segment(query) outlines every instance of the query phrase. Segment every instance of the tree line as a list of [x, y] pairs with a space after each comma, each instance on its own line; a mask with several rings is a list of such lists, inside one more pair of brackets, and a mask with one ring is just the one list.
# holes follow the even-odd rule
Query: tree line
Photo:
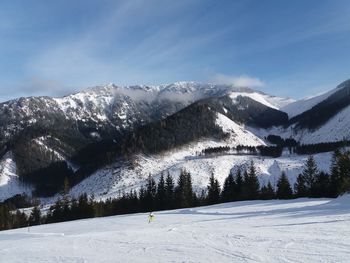
[[288, 149], [291, 154], [294, 153], [300, 155], [307, 155], [320, 153], [325, 152], [330, 152], [335, 151], [344, 147], [350, 146], [350, 141], [345, 140], [336, 142], [331, 142], [312, 144], [304, 144], [300, 145], [293, 139], [283, 139], [279, 136], [273, 135], [269, 135], [267, 140], [275, 144], [276, 145], [263, 146], [265, 145], [254, 146], [242, 145], [238, 145], [234, 147], [225, 146], [211, 147], [206, 148], [201, 151], [200, 155], [226, 154], [230, 152], [234, 152], [238, 154], [259, 155], [269, 157], [277, 158], [281, 156], [284, 149]]
[[226, 177], [222, 186], [212, 173], [207, 188], [198, 194], [193, 189], [191, 174], [187, 171], [183, 170], [175, 181], [168, 171], [167, 175], [162, 174], [157, 183], [151, 175], [147, 179], [147, 183], [138, 190], [123, 194], [118, 198], [110, 198], [104, 201], [96, 201], [93, 196], [82, 195], [77, 198], [70, 198], [68, 194], [69, 188], [67, 181], [63, 192], [64, 198], [56, 201], [46, 214], [42, 214], [39, 205], [35, 203], [29, 215], [13, 208], [20, 205], [24, 206], [28, 205], [28, 200], [17, 196], [10, 202], [0, 203], [0, 230], [50, 223], [86, 218], [107, 216], [140, 212], [146, 212], [209, 205], [227, 202], [249, 200], [288, 199], [302, 197], [336, 197], [341, 194], [350, 191], [350, 151], [344, 151], [336, 150], [333, 155], [329, 174], [319, 171], [313, 156], [311, 155], [307, 158], [302, 171], [298, 176], [295, 185], [291, 185], [285, 173], [282, 172], [275, 187], [269, 182], [265, 185], [260, 185], [253, 160], [247, 169], [239, 168], [235, 173], [231, 173]]

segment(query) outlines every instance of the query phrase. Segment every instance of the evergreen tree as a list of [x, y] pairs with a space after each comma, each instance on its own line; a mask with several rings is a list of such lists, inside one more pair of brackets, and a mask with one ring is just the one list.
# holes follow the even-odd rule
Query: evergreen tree
[[339, 150], [336, 150], [333, 154], [331, 164], [331, 175], [330, 182], [331, 186], [330, 190], [332, 197], [336, 197], [339, 195], [340, 191], [341, 180], [339, 168], [339, 164], [338, 160], [339, 160], [341, 154]]
[[339, 187], [338, 193], [341, 194], [346, 193], [350, 191], [350, 151], [345, 151], [343, 152], [342, 152], [338, 159], [339, 171], [340, 182]]
[[318, 173], [318, 171], [316, 163], [312, 155], [310, 155], [307, 160], [304, 167], [302, 174], [305, 184], [307, 190], [309, 194], [312, 186], [316, 179], [316, 177]]
[[259, 182], [257, 177], [256, 172], [255, 166], [253, 161], [252, 160], [248, 171], [249, 172], [245, 171], [244, 176], [244, 193], [243, 193], [246, 198], [246, 199], [251, 200], [256, 199], [259, 197], [259, 193], [260, 187]]
[[225, 202], [233, 201], [235, 199], [236, 183], [234, 178], [232, 174], [230, 173], [226, 178], [224, 182], [223, 188], [221, 196], [222, 201]]
[[139, 201], [140, 211], [145, 212], [143, 211], [148, 211], [147, 208], [146, 191], [144, 186], [141, 186], [139, 192]]
[[5, 230], [10, 228], [11, 226], [10, 221], [11, 215], [9, 210], [7, 206], [7, 205], [0, 204], [0, 230]]
[[28, 223], [28, 220], [26, 214], [23, 212], [19, 212], [21, 211], [17, 210], [15, 216], [15, 221], [13, 227], [13, 228], [17, 228], [26, 227]]
[[163, 174], [161, 174], [161, 176], [159, 180], [157, 188], [156, 199], [157, 209], [162, 210], [166, 208], [166, 194], [165, 183]]
[[311, 196], [316, 198], [323, 197], [332, 197], [331, 193], [331, 189], [330, 176], [327, 174], [323, 172], [321, 172], [317, 174], [315, 181], [312, 186], [311, 191]]
[[214, 204], [219, 203], [221, 190], [220, 191], [220, 186], [218, 180], [214, 178], [214, 174], [212, 173], [209, 179], [209, 184], [207, 187], [208, 194], [207, 197], [207, 204]]
[[297, 180], [294, 186], [294, 190], [297, 197], [304, 197], [308, 196], [308, 190], [306, 186], [305, 179], [304, 181], [304, 176], [301, 174], [299, 174], [297, 178]]
[[277, 186], [277, 190], [276, 195], [278, 199], [288, 199], [292, 198], [292, 194], [293, 194], [289, 181], [284, 171], [282, 174], [278, 181]]
[[234, 200], [242, 200], [243, 198], [244, 184], [244, 180], [241, 173], [241, 169], [239, 168], [236, 173], [235, 178], [235, 189]]
[[29, 219], [29, 223], [31, 226], [35, 225], [39, 225], [41, 222], [41, 212], [39, 206], [35, 205], [37, 206], [34, 206], [31, 212]]
[[165, 186], [166, 204], [167, 208], [174, 208], [174, 189], [175, 189], [174, 185], [174, 181], [172, 177], [168, 171], [167, 176], [165, 182]]
[[156, 183], [151, 175], [149, 175], [147, 182], [146, 188], [146, 192], [145, 196], [146, 202], [145, 200], [146, 206], [148, 211], [153, 211], [155, 208], [155, 199], [157, 191]]
[[194, 206], [195, 201], [195, 194], [193, 193], [191, 176], [190, 173], [189, 173], [184, 170], [182, 170], [179, 177], [177, 186], [175, 190], [176, 201], [177, 203], [177, 207], [181, 208]]
[[270, 181], [269, 180], [268, 184], [263, 186], [260, 191], [261, 198], [264, 200], [268, 200], [276, 198], [275, 197], [275, 192], [272, 186]]

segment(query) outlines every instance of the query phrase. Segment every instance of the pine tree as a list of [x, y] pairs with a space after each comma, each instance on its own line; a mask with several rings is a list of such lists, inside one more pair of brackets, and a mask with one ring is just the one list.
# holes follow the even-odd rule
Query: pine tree
[[157, 188], [156, 199], [157, 209], [158, 209], [162, 210], [166, 208], [166, 196], [165, 183], [163, 174], [161, 174], [161, 176], [159, 180]]
[[268, 200], [276, 198], [275, 197], [275, 192], [272, 186], [270, 180], [267, 185], [263, 186], [260, 191], [261, 195], [260, 193], [262, 199], [264, 200]]
[[141, 186], [139, 192], [138, 196], [139, 201], [139, 205], [140, 209], [141, 212], [148, 211], [147, 207], [146, 198], [146, 191], [144, 186]]
[[245, 171], [244, 176], [244, 196], [249, 200], [257, 199], [259, 197], [259, 193], [260, 187], [259, 182], [257, 177], [256, 172], [255, 166], [253, 161], [252, 160], [248, 171], [249, 172]]
[[190, 173], [186, 172], [187, 171], [182, 170], [179, 177], [177, 186], [175, 190], [176, 201], [177, 203], [177, 207], [181, 208], [190, 207], [194, 205], [195, 201], [195, 194], [193, 193], [191, 176]]
[[282, 174], [278, 181], [277, 186], [277, 190], [276, 195], [278, 199], [288, 199], [292, 198], [292, 194], [293, 194], [289, 181], [284, 171]]
[[157, 191], [156, 184], [152, 176], [150, 174], [147, 181], [145, 199], [146, 209], [149, 211], [153, 211], [155, 208], [155, 199]]
[[297, 178], [297, 180], [294, 186], [294, 190], [297, 197], [304, 197], [308, 196], [308, 190], [306, 186], [305, 179], [304, 181], [304, 176], [301, 174], [299, 174]]
[[41, 212], [39, 206], [35, 205], [37, 206], [34, 206], [31, 212], [29, 219], [29, 223], [31, 226], [35, 225], [39, 225], [41, 222]]
[[214, 174], [211, 174], [210, 178], [209, 179], [209, 184], [207, 187], [208, 194], [207, 197], [207, 204], [214, 204], [219, 203], [220, 198], [220, 194], [221, 192], [219, 183], [217, 179], [215, 179]]
[[332, 197], [331, 193], [331, 189], [330, 176], [327, 174], [323, 172], [321, 172], [317, 174], [314, 184], [312, 185], [311, 192], [311, 196], [316, 198], [325, 197]]
[[8, 209], [7, 205], [0, 204], [0, 230], [5, 230], [10, 228], [11, 227], [10, 220], [11, 215], [10, 212], [9, 207]]
[[337, 149], [333, 154], [331, 164], [331, 175], [330, 182], [331, 186], [330, 190], [332, 197], [336, 197], [339, 195], [340, 191], [341, 177], [340, 178], [339, 164], [338, 160], [339, 160], [341, 154], [339, 150]]
[[232, 201], [235, 199], [236, 183], [234, 178], [232, 174], [229, 174], [226, 178], [224, 182], [221, 198], [223, 202], [227, 202]]
[[21, 211], [17, 210], [15, 216], [15, 222], [13, 226], [15, 228], [17, 228], [26, 227], [28, 223], [26, 214], [23, 212], [19, 212]]
[[302, 174], [308, 194], [310, 194], [310, 191], [313, 184], [316, 179], [316, 177], [318, 173], [318, 171], [316, 163], [312, 155], [310, 155], [307, 160], [304, 167]]
[[346, 152], [342, 152], [342, 153], [339, 157], [338, 163], [339, 165], [339, 169], [340, 183], [338, 193], [341, 194], [346, 193], [350, 191], [350, 151]]
[[244, 184], [244, 180], [241, 173], [241, 169], [239, 168], [236, 173], [235, 178], [235, 189], [234, 200], [242, 200], [243, 198]]
[[166, 203], [166, 207], [172, 209], [170, 208], [174, 208], [174, 187], [174, 181], [172, 177], [168, 171], [165, 183], [165, 187]]

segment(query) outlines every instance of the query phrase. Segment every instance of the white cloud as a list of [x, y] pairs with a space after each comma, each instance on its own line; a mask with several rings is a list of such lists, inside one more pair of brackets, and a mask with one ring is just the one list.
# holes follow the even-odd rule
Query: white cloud
[[265, 83], [261, 80], [258, 78], [252, 77], [245, 75], [238, 76], [234, 76], [222, 74], [215, 74], [213, 78], [212, 79], [213, 82], [217, 84], [231, 84], [237, 87], [242, 87], [257, 88], [264, 87]]

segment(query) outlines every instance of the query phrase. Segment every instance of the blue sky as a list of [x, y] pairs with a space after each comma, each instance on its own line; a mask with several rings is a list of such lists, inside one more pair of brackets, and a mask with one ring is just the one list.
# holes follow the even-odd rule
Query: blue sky
[[319, 93], [333, 88], [338, 84], [350, 77], [350, 1], [335, 0], [236, 0], [232, 1], [198, 0], [179, 0], [175, 1], [159, 0], [120, 1], [86, 0], [28, 1], [1, 0], [0, 5], [0, 101], [21, 96], [46, 95], [59, 96], [88, 87], [112, 82], [123, 85], [132, 84], [157, 84], [188, 80], [203, 82], [232, 83], [239, 85], [248, 85], [271, 94], [299, 98]]

